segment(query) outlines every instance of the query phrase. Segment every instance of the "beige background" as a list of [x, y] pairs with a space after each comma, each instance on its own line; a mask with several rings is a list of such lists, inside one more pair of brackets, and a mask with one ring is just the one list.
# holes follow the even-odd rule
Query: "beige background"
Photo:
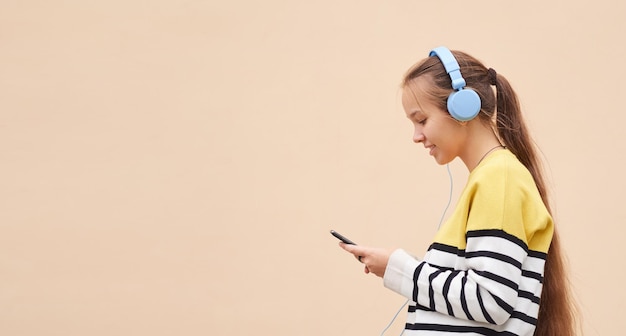
[[[620, 104], [626, 90], [624, 1], [578, 1], [249, 1], [157, 0], [69, 1], [1, 0], [0, 11], [0, 335], [378, 335], [404, 300], [383, 287], [380, 279], [362, 274], [361, 265], [340, 250], [328, 232], [332, 228], [363, 244], [403, 248], [422, 256], [436, 228], [448, 198], [448, 173], [411, 140], [412, 129], [401, 110], [398, 85], [404, 71], [438, 44], [468, 51], [508, 78], [519, 93], [530, 127], [546, 158], [558, 222], [571, 263], [573, 283], [583, 310], [586, 335], [621, 334], [624, 268], [623, 254], [625, 170], [624, 109]], [[451, 166], [457, 196], [468, 174], [457, 160]], [[386, 335], [397, 335], [403, 326], [404, 311]]]

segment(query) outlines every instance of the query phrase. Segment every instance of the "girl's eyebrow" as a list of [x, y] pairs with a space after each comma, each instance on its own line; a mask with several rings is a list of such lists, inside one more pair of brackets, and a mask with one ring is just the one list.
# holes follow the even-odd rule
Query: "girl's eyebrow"
[[419, 110], [415, 110], [411, 112], [407, 117], [410, 119], [411, 119], [417, 115], [418, 114], [422, 114], [422, 111]]

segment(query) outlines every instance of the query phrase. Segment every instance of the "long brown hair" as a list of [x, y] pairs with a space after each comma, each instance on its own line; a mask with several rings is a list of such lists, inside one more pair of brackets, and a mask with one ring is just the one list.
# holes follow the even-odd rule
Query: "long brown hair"
[[[478, 60], [464, 52], [452, 51], [460, 66], [462, 75], [466, 81], [466, 87], [471, 88], [477, 92], [481, 99], [481, 110], [478, 116], [482, 122], [493, 125], [495, 121], [495, 131], [500, 140], [520, 161], [530, 172], [548, 211], [552, 214], [541, 163], [537, 155], [537, 151], [525, 124], [517, 96], [506, 78], [488, 69]], [[546, 261], [540, 305], [536, 328], [534, 336], [575, 336], [576, 325], [575, 306], [571, 297], [569, 283], [556, 225]], [[413, 66], [404, 77], [402, 88], [406, 87], [416, 78], [422, 76], [430, 76], [434, 84], [427, 93], [433, 97], [433, 101], [443, 110], [447, 110], [447, 97], [452, 91], [451, 80], [437, 56], [427, 58]], [[495, 81], [496, 95], [492, 85]]]

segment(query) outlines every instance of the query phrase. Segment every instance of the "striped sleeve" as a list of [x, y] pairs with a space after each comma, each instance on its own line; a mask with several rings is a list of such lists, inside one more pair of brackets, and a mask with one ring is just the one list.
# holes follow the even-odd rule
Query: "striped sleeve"
[[[500, 230], [485, 230], [467, 232], [467, 250], [460, 250], [454, 247], [434, 243], [429, 250], [429, 262], [421, 261], [409, 256], [404, 250], [395, 250], [390, 259], [384, 277], [385, 286], [414, 301], [417, 309], [435, 311], [462, 319], [499, 325], [505, 323], [514, 312], [522, 275], [522, 263], [528, 254], [526, 246], [522, 241]], [[437, 259], [444, 259], [449, 261], [451, 257], [458, 259], [458, 265], [465, 265], [464, 270], [437, 267]]]

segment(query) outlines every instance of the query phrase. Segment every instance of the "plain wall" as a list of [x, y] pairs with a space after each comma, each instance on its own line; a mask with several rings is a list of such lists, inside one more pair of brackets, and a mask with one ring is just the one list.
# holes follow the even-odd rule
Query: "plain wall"
[[[332, 228], [362, 244], [404, 248], [418, 256], [424, 255], [448, 201], [449, 183], [445, 167], [438, 166], [422, 147], [411, 142], [412, 128], [400, 106], [399, 84], [404, 71], [439, 44], [469, 52], [510, 80], [519, 95], [529, 127], [544, 156], [555, 210], [587, 336], [620, 334], [621, 303], [625, 301], [623, 249], [624, 222], [624, 110], [620, 104], [625, 85], [624, 1], [578, 1], [204, 1], [200, 0], [26, 1], [2, 0], [0, 8], [0, 335], [378, 335], [405, 300], [383, 287], [381, 279], [363, 273], [361, 265], [339, 248], [328, 232]], [[450, 165], [454, 180], [453, 197], [458, 196], [468, 172], [458, 159]], [[404, 323], [404, 311], [387, 334], [398, 335]]]

